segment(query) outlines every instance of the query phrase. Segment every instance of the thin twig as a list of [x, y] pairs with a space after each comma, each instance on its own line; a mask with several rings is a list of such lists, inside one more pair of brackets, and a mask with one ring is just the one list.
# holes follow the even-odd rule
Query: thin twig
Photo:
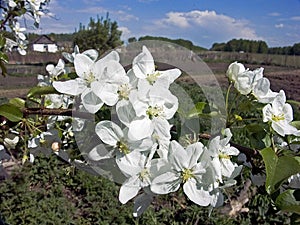
[[30, 115], [50, 116], [65, 116], [76, 117], [84, 119], [93, 119], [95, 115], [87, 112], [82, 112], [71, 109], [57, 109], [39, 108], [24, 108], [22, 111], [24, 115], [24, 117], [26, 117]]

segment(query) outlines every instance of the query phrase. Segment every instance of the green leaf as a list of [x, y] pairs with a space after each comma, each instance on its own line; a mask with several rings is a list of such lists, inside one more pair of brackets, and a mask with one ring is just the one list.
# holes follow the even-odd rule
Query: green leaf
[[280, 194], [276, 199], [275, 203], [278, 207], [279, 208], [284, 211], [292, 212], [300, 214], [300, 190], [294, 190], [290, 189]]
[[196, 117], [203, 113], [204, 107], [205, 109], [206, 103], [204, 102], [199, 102], [195, 104], [195, 107], [190, 110], [187, 115], [188, 118]]
[[24, 108], [25, 108], [25, 100], [20, 98], [12, 98], [14, 99], [10, 99], [9, 102], [11, 104], [21, 109]]
[[31, 98], [35, 96], [39, 96], [49, 94], [60, 94], [54, 87], [50, 86], [46, 86], [42, 87], [34, 87], [30, 89], [27, 95], [27, 98]]
[[272, 148], [266, 148], [261, 151], [260, 152], [263, 158], [266, 170], [266, 182], [265, 187], [267, 192], [270, 194], [274, 193], [280, 186], [280, 185], [292, 175], [296, 174], [300, 172], [300, 157], [284, 156], [278, 157]]
[[22, 113], [21, 109], [14, 105], [7, 103], [9, 104], [4, 104], [0, 106], [0, 115], [1, 115], [5, 117], [9, 120], [13, 122], [17, 122], [21, 121], [23, 117], [23, 113]]

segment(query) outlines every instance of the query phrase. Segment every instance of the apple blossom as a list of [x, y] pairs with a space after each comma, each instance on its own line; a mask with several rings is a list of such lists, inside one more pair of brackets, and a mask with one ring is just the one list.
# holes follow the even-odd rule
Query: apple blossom
[[[57, 81], [53, 82], [53, 87], [58, 91], [65, 94], [77, 96], [77, 95], [81, 94], [81, 99], [84, 106], [89, 112], [94, 113], [100, 109], [104, 103], [111, 104], [115, 104], [115, 98], [110, 99], [110, 95], [113, 91], [117, 91], [117, 85], [113, 82], [117, 82], [118, 78], [122, 78], [126, 79], [125, 71], [123, 67], [119, 63], [119, 56], [117, 52], [113, 51], [96, 62], [86, 55], [82, 54], [78, 54], [75, 56], [74, 63], [75, 69], [78, 76], [75, 80], [61, 81]], [[98, 82], [105, 78], [105, 82]], [[110, 78], [115, 78], [111, 83]], [[98, 93], [94, 93], [95, 90]]]
[[199, 157], [203, 152], [203, 146], [201, 142], [190, 145], [185, 149], [176, 141], [171, 141], [168, 158], [168, 162], [170, 165], [170, 170], [161, 174], [154, 178], [151, 184], [151, 191], [157, 194], [165, 194], [177, 191], [183, 182], [183, 190], [189, 199], [198, 205], [205, 206], [209, 205], [211, 201], [211, 197], [209, 192], [203, 189], [202, 185], [203, 181], [203, 175], [206, 171], [203, 162], [198, 162]]
[[286, 98], [285, 93], [282, 89], [277, 96], [274, 99], [271, 104], [266, 105], [263, 109], [263, 122], [270, 122], [273, 129], [277, 133], [282, 136], [295, 134], [299, 133], [297, 129], [293, 126], [290, 124], [293, 120], [293, 110], [290, 104], [286, 103]]

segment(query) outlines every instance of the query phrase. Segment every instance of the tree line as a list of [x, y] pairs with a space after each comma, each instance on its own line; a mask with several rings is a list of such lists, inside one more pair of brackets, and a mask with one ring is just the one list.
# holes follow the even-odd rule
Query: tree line
[[234, 39], [233, 39], [225, 43], [215, 43], [213, 44], [211, 49], [209, 50], [216, 51], [237, 52], [261, 53], [270, 54], [274, 54], [293, 55], [300, 55], [300, 43], [297, 43], [292, 46], [280, 47], [268, 47], [267, 43], [265, 41], [257, 40]]
[[[104, 19], [104, 17], [90, 18], [88, 25], [79, 24], [79, 27], [74, 33], [58, 34], [51, 33], [47, 35], [52, 39], [58, 42], [70, 42], [74, 45], [78, 45], [82, 51], [92, 48], [98, 50], [101, 54], [108, 50], [119, 46], [123, 44], [121, 37], [122, 31], [120, 31], [117, 22], [110, 19], [108, 13]], [[233, 39], [225, 43], [214, 43], [209, 50], [214, 51], [236, 52], [259, 53], [289, 55], [300, 55], [300, 43], [297, 43], [292, 46], [280, 47], [269, 47], [265, 41], [259, 40]], [[192, 41], [183, 39], [172, 39], [164, 37], [150, 36], [146, 35], [139, 38], [131, 37], [128, 40], [128, 44], [136, 41], [151, 40], [156, 40], [165, 41], [177, 44], [195, 52], [204, 51], [209, 49], [194, 45]], [[28, 40], [32, 41], [40, 35], [31, 32], [28, 36]]]

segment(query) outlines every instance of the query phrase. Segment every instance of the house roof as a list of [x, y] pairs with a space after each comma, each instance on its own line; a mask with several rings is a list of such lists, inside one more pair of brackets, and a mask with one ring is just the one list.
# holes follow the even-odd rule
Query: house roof
[[32, 44], [54, 44], [56, 43], [52, 40], [46, 35], [43, 35], [37, 38], [37, 39], [32, 42]]

